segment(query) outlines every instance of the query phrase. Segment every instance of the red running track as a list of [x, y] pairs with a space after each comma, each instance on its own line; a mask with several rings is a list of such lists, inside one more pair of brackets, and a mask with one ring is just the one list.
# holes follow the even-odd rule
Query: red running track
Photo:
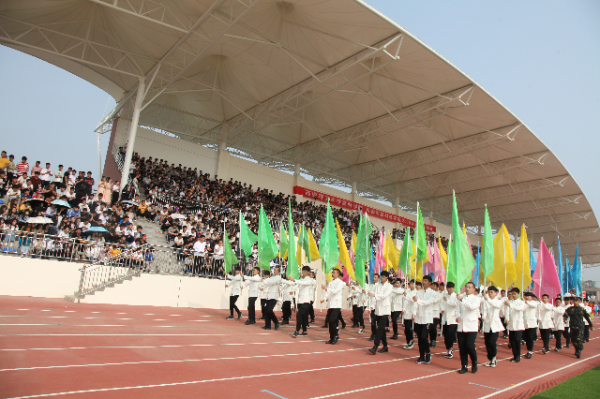
[[[510, 353], [505, 340], [499, 339], [498, 368], [479, 367], [478, 374], [458, 375], [458, 351], [453, 359], [443, 359], [443, 344], [438, 341], [431, 365], [417, 365], [418, 349], [404, 350], [405, 338], [390, 342], [390, 353], [373, 356], [368, 353], [368, 334], [358, 335], [356, 329], [341, 330], [341, 340], [335, 346], [325, 345], [329, 332], [320, 328], [325, 312], [317, 312], [317, 321], [309, 331], [309, 337], [292, 338], [293, 326], [283, 326], [277, 331], [263, 331], [260, 324], [245, 326], [242, 321], [225, 321], [228, 312], [221, 310], [86, 304], [74, 304], [63, 300], [0, 296], [0, 398], [43, 398], [57, 396], [79, 398], [232, 398], [236, 397], [265, 399], [364, 398], [425, 394], [429, 398], [526, 398], [584, 371], [600, 364], [600, 340], [593, 330], [591, 342], [586, 344], [582, 359], [576, 359], [571, 348], [542, 355], [540, 342], [536, 343], [536, 352], [531, 360], [524, 359], [518, 364], [509, 363]], [[477, 342], [479, 361], [487, 360], [482, 336]]]

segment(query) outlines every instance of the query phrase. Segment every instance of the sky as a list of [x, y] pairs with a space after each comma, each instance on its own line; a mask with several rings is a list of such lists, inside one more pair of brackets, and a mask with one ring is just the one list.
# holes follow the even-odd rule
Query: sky
[[[402, 2], [395, 0], [367, 0], [369, 4], [424, 42], [481, 85], [530, 127], [555, 153], [579, 184], [594, 209], [596, 216], [600, 219], [600, 187], [597, 176], [600, 165], [600, 43], [600, 1], [505, 0], [496, 2], [467, 0]], [[0, 146], [17, 157], [27, 155], [30, 161], [39, 160], [57, 165], [60, 161], [79, 170], [89, 170], [98, 175], [97, 137], [93, 131], [101, 117], [114, 106], [114, 101], [107, 93], [67, 72], [28, 55], [0, 46], [0, 118], [3, 122], [0, 131]], [[585, 271], [584, 278], [600, 281], [600, 267]], [[102, 162], [106, 155], [108, 136], [103, 136], [101, 142]]]

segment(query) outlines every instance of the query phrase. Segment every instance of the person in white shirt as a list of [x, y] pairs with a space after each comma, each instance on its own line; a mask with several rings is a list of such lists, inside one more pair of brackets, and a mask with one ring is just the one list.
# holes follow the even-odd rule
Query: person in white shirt
[[416, 363], [419, 364], [429, 364], [431, 361], [429, 342], [429, 326], [433, 321], [433, 304], [437, 297], [437, 293], [431, 288], [432, 280], [431, 276], [427, 275], [423, 276], [422, 283], [423, 289], [416, 292], [413, 296], [413, 301], [417, 303], [418, 307], [414, 317], [414, 321], [415, 325], [414, 329], [417, 336], [420, 356]]
[[281, 288], [283, 295], [281, 310], [282, 310], [282, 319], [281, 324], [284, 325], [290, 324], [290, 320], [292, 315], [291, 305], [293, 300], [295, 296], [296, 285], [292, 282], [287, 280], [282, 280], [282, 284]]
[[64, 190], [65, 186], [63, 182], [64, 173], [63, 169], [63, 165], [59, 165], [57, 170], [55, 171], [54, 175], [54, 179], [55, 187], [58, 189], [63, 188]]
[[315, 316], [314, 307], [313, 305], [316, 299], [316, 289], [317, 291], [316, 277], [315, 273], [311, 270], [310, 276], [314, 281], [315, 279], [315, 283], [312, 290], [312, 298], [310, 304], [309, 313], [309, 317], [310, 319], [309, 324], [311, 324], [315, 323]]
[[292, 336], [295, 338], [299, 336], [307, 336], [309, 312], [312, 299], [312, 295], [316, 281], [310, 277], [311, 271], [310, 266], [303, 266], [302, 271], [302, 278], [297, 280], [291, 277], [287, 278], [298, 286], [298, 311], [296, 317], [296, 329]]
[[[589, 342], [590, 336], [590, 326], [586, 319], [584, 317], [584, 338], [585, 342]], [[584, 308], [589, 315], [593, 314], [592, 313], [592, 309], [589, 305], [589, 300], [586, 298], [584, 298], [582, 303], [580, 306], [584, 307]]]
[[570, 293], [566, 293], [564, 297], [564, 301], [563, 308], [565, 309], [565, 313], [563, 317], [564, 323], [564, 328], [563, 337], [565, 338], [566, 348], [569, 349], [570, 347], [571, 340], [570, 333], [570, 320], [566, 312], [569, 307], [573, 306], [573, 298]]
[[520, 290], [515, 286], [510, 292], [508, 298], [510, 299], [504, 303], [509, 310], [505, 315], [507, 319], [509, 334], [509, 349], [512, 349], [513, 357], [514, 358], [509, 361], [517, 363], [521, 361], [521, 341], [523, 333], [525, 329], [524, 320], [524, 316], [523, 316], [526, 305], [523, 301], [519, 299]]
[[452, 349], [456, 338], [457, 324], [457, 319], [459, 312], [458, 308], [459, 304], [456, 293], [454, 291], [456, 285], [452, 282], [448, 282], [446, 285], [446, 290], [443, 294], [443, 308], [444, 306], [442, 321], [442, 328], [443, 330], [445, 347], [448, 352], [444, 357], [449, 359], [453, 357], [453, 351]]
[[558, 353], [562, 348], [562, 336], [565, 328], [564, 317], [565, 309], [562, 305], [562, 301], [560, 297], [555, 299], [555, 305], [552, 309], [553, 330], [556, 341], [555, 349]]
[[542, 351], [544, 355], [550, 351], [549, 346], [550, 336], [551, 332], [554, 327], [554, 323], [553, 318], [554, 310], [553, 312], [554, 307], [549, 301], [549, 297], [547, 294], [543, 294], [541, 304], [540, 302], [538, 306], [539, 318], [539, 326], [541, 338], [542, 338], [543, 346]]
[[337, 343], [339, 339], [338, 332], [338, 318], [341, 311], [343, 291], [345, 284], [340, 278], [343, 275], [339, 269], [333, 269], [331, 273], [332, 275], [332, 281], [330, 281], [328, 286], [322, 285], [322, 289], [326, 290], [324, 297], [321, 301], [322, 302], [328, 301], [328, 309], [332, 309], [329, 317], [329, 328], [330, 340], [325, 343], [329, 344], [333, 344]]
[[373, 296], [369, 295], [369, 293], [377, 293], [381, 285], [379, 281], [379, 274], [373, 274], [373, 282], [366, 287], [363, 292], [366, 296], [369, 313], [371, 328], [371, 335], [368, 341], [374, 341], [377, 329], [376, 319], [374, 311], [375, 305], [375, 300]]
[[498, 289], [491, 285], [483, 295], [483, 310], [482, 314], [484, 338], [489, 362], [484, 364], [485, 366], [496, 367], [497, 363], [496, 357], [497, 353], [497, 342], [500, 332], [506, 330], [500, 319], [499, 315], [503, 305], [503, 301], [498, 298]]
[[[274, 329], [278, 331], [279, 323], [276, 316], [275, 317], [274, 309], [276, 305], [279, 298], [279, 289], [281, 284], [280, 267], [276, 265], [273, 270], [273, 276], [270, 277], [264, 280], [267, 292], [267, 302], [265, 310], [265, 326], [261, 328], [265, 330], [271, 330], [271, 323], [274, 322]], [[265, 271], [265, 275], [267, 275], [267, 271]]]
[[[234, 320], [233, 313], [235, 309], [238, 321], [242, 317], [242, 313], [235, 304], [237, 300], [241, 294], [243, 287], [243, 277], [241, 274], [241, 268], [238, 266], [236, 266], [234, 271], [235, 275], [229, 279], [231, 283], [226, 282], [225, 286], [226, 288], [231, 284], [230, 302], [229, 300], [230, 316], [226, 319], [230, 320]], [[226, 274], [226, 279], [228, 277]]]
[[535, 340], [537, 339], [538, 319], [538, 310], [539, 302], [534, 294], [530, 292], [527, 292], [523, 294], [526, 307], [524, 313], [524, 325], [525, 323], [524, 339], [528, 352], [525, 357], [528, 359], [532, 358]]
[[465, 295], [457, 294], [456, 298], [460, 301], [459, 307], [458, 328], [457, 326], [458, 343], [461, 361], [461, 370], [457, 373], [462, 374], [468, 373], [468, 364], [469, 358], [471, 359], [472, 373], [476, 373], [478, 369], [477, 360], [477, 355], [475, 343], [479, 326], [480, 306], [481, 302], [475, 293], [475, 286], [471, 281], [465, 285]]
[[204, 236], [196, 237], [196, 240], [193, 246], [194, 253], [193, 274], [195, 276], [200, 276], [201, 272], [201, 269], [204, 264], [204, 258], [206, 254], [207, 249], [207, 245], [204, 241]]
[[437, 343], [436, 344], [437, 332], [437, 326], [440, 325], [440, 304], [442, 300], [442, 295], [439, 291], [439, 287], [438, 283], [434, 282], [431, 284], [431, 288], [435, 294], [434, 299], [432, 304], [432, 308], [433, 320], [429, 327], [429, 344], [431, 348], [435, 348]]
[[[389, 273], [388, 271], [382, 271], [380, 275], [381, 286], [377, 293], [371, 291], [368, 295], [375, 299], [375, 315], [377, 318], [377, 329], [373, 347], [368, 351], [374, 355], [378, 352], [383, 353], [388, 352], [388, 349], [385, 329], [389, 321], [389, 317], [391, 313], [391, 295], [393, 287], [388, 281]], [[379, 351], [377, 351], [380, 341], [383, 345]]]
[[255, 316], [255, 308], [260, 286], [262, 279], [260, 276], [260, 268], [255, 266], [252, 271], [253, 275], [251, 277], [247, 277], [245, 281], [248, 281], [248, 318], [244, 325], [250, 325], [256, 323]]
[[509, 338], [508, 333], [508, 324], [507, 319], [508, 321], [509, 307], [505, 304], [509, 301], [509, 296], [507, 296], [506, 292], [503, 288], [500, 292], [500, 298], [498, 298], [502, 301], [503, 305], [500, 311], [500, 319], [505, 328], [503, 336], [503, 339], [507, 339]]
[[403, 317], [404, 319], [404, 329], [407, 345], [404, 346], [404, 349], [411, 349], [414, 345], [414, 316], [418, 307], [418, 305], [413, 299], [417, 291], [415, 289], [415, 281], [410, 279], [409, 286], [405, 289], [404, 294], [405, 298], [403, 307], [404, 311]]
[[349, 304], [352, 310], [352, 328], [359, 328], [358, 316], [357, 311], [358, 313], [358, 292], [354, 288], [356, 284], [354, 281], [350, 281], [349, 288], [350, 288], [349, 292], [348, 297]]
[[402, 287], [402, 282], [399, 278], [394, 282], [391, 297], [391, 317], [392, 321], [393, 335], [390, 339], [394, 340], [398, 340], [398, 321], [401, 317], [403, 312], [404, 295], [404, 290]]
[[46, 167], [42, 169], [40, 174], [40, 178], [42, 181], [42, 186], [43, 190], [48, 188], [50, 183], [53, 179], [53, 174], [50, 167], [50, 163], [46, 163]]

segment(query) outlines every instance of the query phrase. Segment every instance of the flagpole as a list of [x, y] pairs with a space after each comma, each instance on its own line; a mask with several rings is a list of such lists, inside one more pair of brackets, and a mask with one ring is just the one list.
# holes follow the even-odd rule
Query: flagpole
[[[544, 266], [543, 255], [541, 258], [542, 262], [542, 266], [541, 264], [542, 269], [540, 269], [540, 280], [539, 289], [539, 293], [538, 293], [541, 298], [542, 278], [543, 280], [543, 264]], [[542, 240], [543, 242], [543, 238], [542, 236]]]
[[446, 271], [445, 275], [446, 279], [446, 290], [447, 288], [448, 279], [449, 271], [449, 265], [451, 246], [452, 239], [452, 235], [450, 232], [449, 236], [448, 247], [447, 259], [446, 266]]
[[417, 200], [417, 216], [416, 231], [415, 238], [416, 236], [415, 243], [416, 247], [415, 262], [415, 281], [417, 280], [418, 274], [418, 250], [419, 252], [418, 244], [419, 244], [418, 240], [419, 228], [418, 223], [419, 207], [419, 203]]
[[524, 247], [524, 240], [522, 240], [523, 232], [525, 228], [523, 223], [522, 228], [521, 237], [520, 237], [523, 242], [522, 247], [522, 283], [521, 287], [523, 291], [525, 290], [524, 283], [524, 260], [525, 256]]
[[[226, 259], [224, 247], [225, 243], [223, 243], [223, 256], [225, 280], [225, 291], [226, 293], [227, 283], [227, 274]], [[224, 232], [225, 234], [225, 219], [223, 222], [223, 226]], [[224, 238], [224, 233], [223, 236]]]
[[505, 244], [504, 231], [502, 232], [503, 236], [502, 238], [503, 248], [503, 260], [505, 272], [505, 288], [506, 292], [508, 292], [507, 281], [507, 270], [506, 261]]

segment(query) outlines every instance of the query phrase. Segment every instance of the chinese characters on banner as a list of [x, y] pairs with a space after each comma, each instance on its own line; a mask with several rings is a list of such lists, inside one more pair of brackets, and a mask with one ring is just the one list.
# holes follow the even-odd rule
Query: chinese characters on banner
[[[294, 186], [294, 194], [325, 202], [329, 199], [332, 206], [365, 212], [370, 216], [388, 220], [394, 222], [400, 223], [404, 225], [412, 228], [416, 227], [416, 221], [409, 219], [373, 208], [351, 201], [299, 186]], [[436, 232], [436, 228], [437, 227], [425, 224], [425, 231], [430, 232]]]

